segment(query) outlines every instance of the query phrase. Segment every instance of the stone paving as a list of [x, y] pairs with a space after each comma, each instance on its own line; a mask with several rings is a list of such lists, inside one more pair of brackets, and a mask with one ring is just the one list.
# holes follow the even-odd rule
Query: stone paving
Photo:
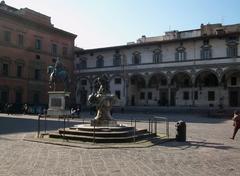
[[[105, 176], [109, 175], [114, 176], [146, 176], [173, 176], [184, 176], [188, 175], [193, 176], [200, 176], [204, 175], [209, 176], [240, 176], [240, 171], [239, 167], [240, 161], [240, 131], [234, 141], [228, 138], [232, 135], [232, 121], [225, 119], [210, 118], [197, 115], [183, 114], [175, 114], [159, 114], [159, 116], [164, 116], [169, 118], [170, 122], [170, 133], [172, 137], [175, 135], [175, 122], [181, 119], [187, 122], [187, 142], [177, 142], [173, 141], [164, 143], [147, 148], [131, 148], [125, 149], [121, 148], [115, 149], [87, 149], [28, 142], [22, 139], [27, 135], [36, 133], [36, 116], [12, 115], [0, 114], [0, 176], [78, 176]], [[125, 117], [129, 117], [148, 118], [147, 114], [124, 114]], [[117, 119], [122, 114], [113, 114]], [[52, 129], [57, 128], [57, 125], [53, 125]]]

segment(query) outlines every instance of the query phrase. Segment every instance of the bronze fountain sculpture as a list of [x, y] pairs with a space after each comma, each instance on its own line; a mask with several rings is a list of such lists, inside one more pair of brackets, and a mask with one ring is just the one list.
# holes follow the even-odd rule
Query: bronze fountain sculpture
[[99, 87], [98, 91], [91, 94], [89, 96], [88, 100], [91, 105], [95, 105], [97, 110], [97, 114], [95, 118], [91, 121], [91, 125], [100, 126], [117, 126], [117, 122], [113, 119], [110, 112], [113, 104], [117, 101], [117, 97], [114, 95], [110, 93], [109, 87], [109, 83], [108, 79], [106, 75], [103, 75], [97, 79], [97, 84], [98, 82]]

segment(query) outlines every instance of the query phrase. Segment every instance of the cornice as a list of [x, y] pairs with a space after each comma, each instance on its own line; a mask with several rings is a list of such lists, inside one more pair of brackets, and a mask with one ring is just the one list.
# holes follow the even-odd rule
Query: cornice
[[215, 35], [201, 36], [198, 37], [182, 38], [170, 40], [157, 41], [142, 43], [136, 43], [129, 45], [123, 45], [115, 46], [100, 48], [88, 49], [84, 50], [79, 50], [75, 51], [76, 54], [85, 55], [83, 54], [88, 54], [96, 52], [100, 52], [107, 51], [123, 49], [129, 49], [138, 47], [151, 46], [155, 45], [159, 47], [159, 45], [173, 43], [177, 43], [187, 41], [192, 41], [203, 40], [207, 38], [209, 39], [222, 38], [223, 38], [234, 35], [240, 35], [240, 32], [230, 32], [232, 33], [227, 33], [219, 35]]
[[14, 12], [9, 12], [5, 10], [0, 9], [0, 15], [1, 17], [5, 17], [15, 21], [15, 22], [20, 23], [23, 25], [32, 27], [33, 28], [36, 30], [41, 31], [52, 33], [57, 33], [70, 38], [74, 39], [78, 36], [74, 34], [60, 29], [56, 28], [55, 27], [42, 24], [35, 22], [13, 13]]

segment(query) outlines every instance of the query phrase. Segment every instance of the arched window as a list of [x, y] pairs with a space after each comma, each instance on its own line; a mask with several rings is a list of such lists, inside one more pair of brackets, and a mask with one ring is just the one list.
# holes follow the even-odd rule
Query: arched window
[[102, 55], [99, 55], [98, 57], [97, 55], [96, 66], [98, 68], [104, 67], [104, 60]]
[[161, 50], [157, 49], [158, 50], [153, 51], [153, 63], [158, 63], [162, 62], [162, 55]]
[[121, 64], [121, 54], [117, 53], [116, 52], [113, 56], [113, 65], [116, 66], [120, 66]]
[[186, 60], [186, 52], [184, 47], [182, 46], [181, 46], [176, 49], [175, 58], [176, 61], [182, 61]]
[[132, 56], [132, 63], [135, 64], [141, 64], [141, 54], [138, 52], [134, 52]]

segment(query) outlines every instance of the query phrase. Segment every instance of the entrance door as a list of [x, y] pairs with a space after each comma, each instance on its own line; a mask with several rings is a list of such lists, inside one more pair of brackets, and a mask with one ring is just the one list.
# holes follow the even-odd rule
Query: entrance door
[[176, 92], [175, 91], [171, 91], [171, 96], [170, 94], [171, 98], [170, 105], [173, 106], [175, 106]]
[[161, 106], [167, 106], [168, 105], [168, 101], [167, 94], [168, 96], [167, 91], [160, 91], [159, 94], [159, 100], [158, 105]]
[[81, 90], [80, 96], [81, 94], [80, 99], [80, 101], [81, 105], [85, 106], [87, 102], [87, 91], [85, 90]]
[[136, 96], [132, 95], [131, 100], [131, 105], [134, 106], [135, 106], [135, 97]]
[[229, 94], [229, 105], [232, 107], [236, 107], [240, 104], [238, 102], [238, 98], [239, 94], [238, 91], [230, 91]]

